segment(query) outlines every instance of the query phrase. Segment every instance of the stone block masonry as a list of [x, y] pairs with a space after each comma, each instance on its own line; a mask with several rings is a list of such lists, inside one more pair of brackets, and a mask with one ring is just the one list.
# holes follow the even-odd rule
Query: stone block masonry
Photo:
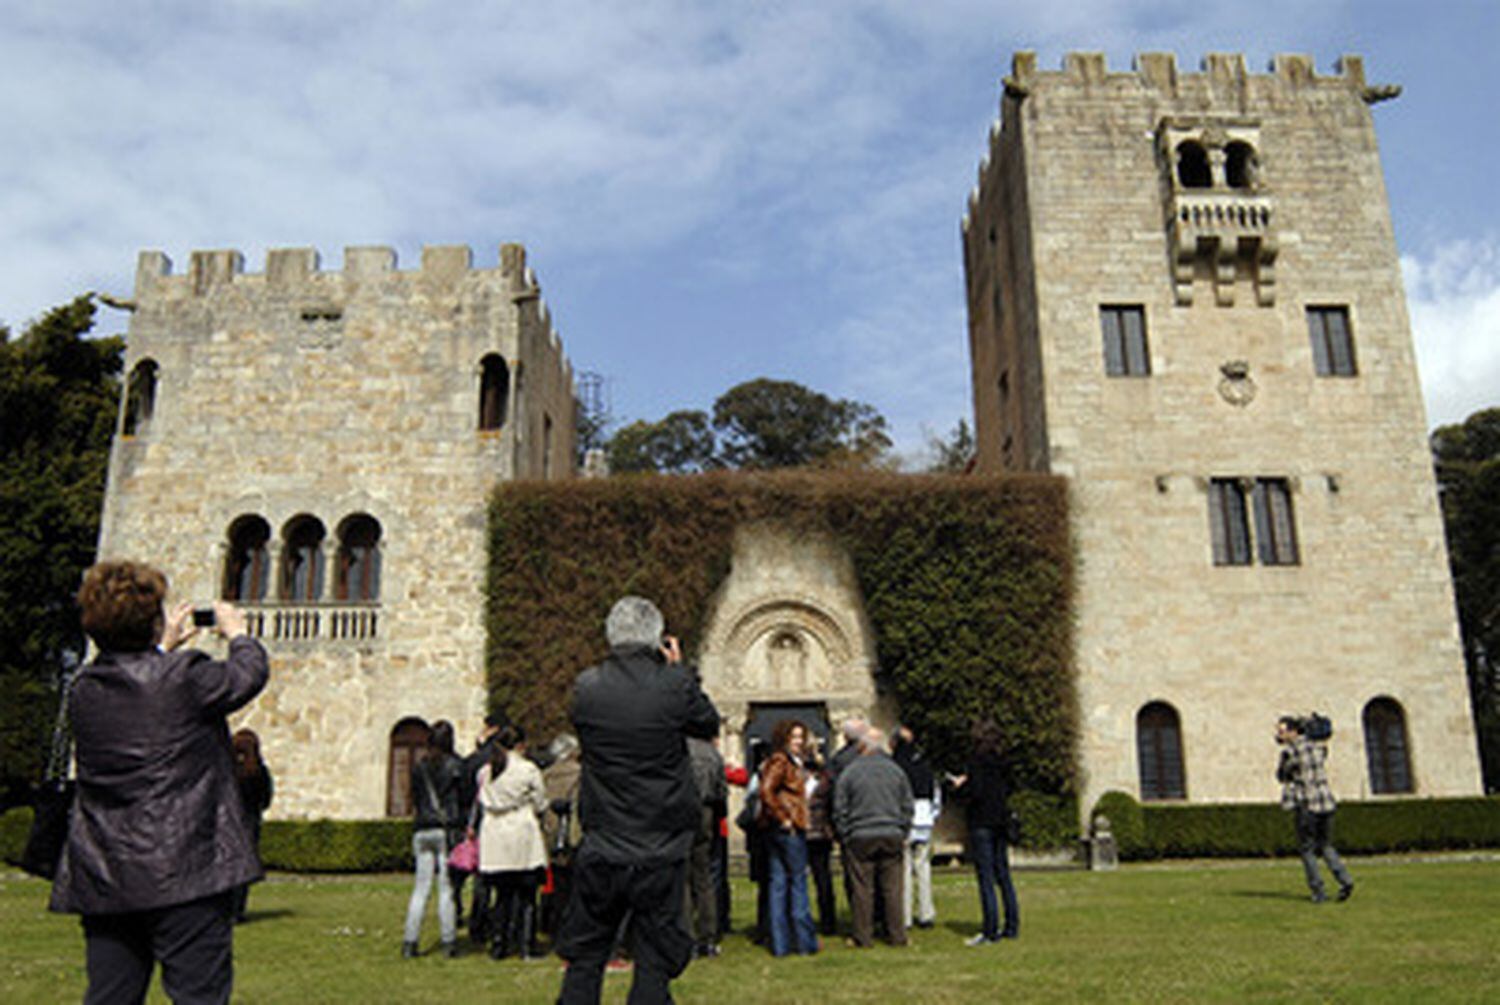
[[1239, 55], [1210, 54], [1196, 73], [1181, 73], [1172, 55], [1144, 54], [1129, 71], [1111, 71], [1100, 54], [1070, 53], [1059, 72], [1039, 70], [1033, 53], [1017, 54], [963, 226], [979, 468], [1045, 471], [1070, 477], [1079, 565], [1076, 653], [1082, 713], [1083, 811], [1110, 788], [1158, 799], [1266, 801], [1275, 797], [1273, 727], [1278, 714], [1321, 709], [1338, 724], [1329, 763], [1337, 794], [1443, 796], [1479, 792], [1478, 766], [1411, 335], [1370, 107], [1400, 90], [1367, 84], [1362, 60], [1346, 55], [1326, 77], [1305, 56], [1277, 56], [1267, 74], [1248, 73]]
[[426, 247], [418, 269], [401, 272], [389, 247], [346, 248], [342, 270], [322, 270], [313, 249], [272, 249], [261, 273], [247, 273], [239, 251], [196, 251], [182, 274], [159, 251], [140, 254], [126, 362], [131, 383], [111, 457], [99, 554], [152, 561], [170, 575], [174, 596], [200, 602], [227, 595], [243, 603], [272, 654], [273, 682], [236, 724], [256, 729], [278, 783], [273, 817], [378, 817], [402, 805], [413, 720], [450, 719], [467, 745], [484, 712], [483, 548], [488, 495], [500, 479], [571, 477], [574, 412], [573, 375], [522, 246], [502, 245], [497, 268], [474, 268], [467, 247]]

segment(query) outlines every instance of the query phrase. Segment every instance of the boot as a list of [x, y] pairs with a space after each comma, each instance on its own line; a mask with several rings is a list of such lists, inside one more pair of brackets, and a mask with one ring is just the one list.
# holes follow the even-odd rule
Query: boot
[[540, 951], [536, 938], [536, 908], [534, 903], [527, 901], [522, 903], [518, 912], [519, 920], [516, 942], [521, 958], [528, 960], [542, 958], [544, 954]]

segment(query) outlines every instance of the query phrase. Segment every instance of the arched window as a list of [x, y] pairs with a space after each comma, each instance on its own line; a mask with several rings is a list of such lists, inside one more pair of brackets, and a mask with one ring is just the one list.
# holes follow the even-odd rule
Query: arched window
[[135, 436], [148, 423], [153, 413], [159, 367], [153, 360], [143, 359], [133, 368], [127, 383], [125, 410], [122, 432], [126, 436]]
[[245, 602], [263, 601], [268, 593], [269, 573], [269, 543], [271, 531], [268, 523], [257, 515], [245, 515], [236, 519], [229, 528], [222, 594], [224, 599]]
[[324, 568], [322, 545], [326, 535], [323, 524], [314, 517], [305, 514], [292, 518], [284, 528], [279, 590], [281, 600], [292, 602], [314, 602], [322, 596]]
[[402, 720], [392, 729], [389, 746], [386, 813], [388, 817], [410, 817], [413, 808], [410, 785], [412, 767], [428, 741], [429, 727], [422, 719], [413, 717]]
[[1212, 177], [1207, 154], [1202, 145], [1193, 141], [1184, 141], [1178, 145], [1176, 152], [1177, 156], [1177, 175], [1179, 183], [1183, 188], [1197, 189], [1212, 187]]
[[346, 601], [373, 601], [379, 599], [381, 562], [379, 546], [381, 527], [378, 521], [366, 514], [355, 514], [346, 518], [340, 525], [338, 532], [339, 542], [335, 588], [335, 599]]
[[1137, 717], [1137, 743], [1141, 797], [1143, 801], [1185, 798], [1185, 788], [1179, 715], [1172, 706], [1164, 702], [1152, 702], [1142, 707]]
[[1371, 790], [1375, 794], [1409, 793], [1413, 792], [1404, 712], [1400, 704], [1389, 697], [1377, 697], [1366, 705], [1362, 716]]
[[509, 369], [503, 358], [495, 353], [483, 357], [479, 419], [479, 429], [489, 431], [498, 430], [504, 425], [510, 390], [510, 378]]
[[1225, 163], [1226, 181], [1229, 187], [1242, 189], [1255, 188], [1257, 161], [1254, 149], [1247, 143], [1240, 141], [1228, 143], [1225, 149], [1226, 158]]

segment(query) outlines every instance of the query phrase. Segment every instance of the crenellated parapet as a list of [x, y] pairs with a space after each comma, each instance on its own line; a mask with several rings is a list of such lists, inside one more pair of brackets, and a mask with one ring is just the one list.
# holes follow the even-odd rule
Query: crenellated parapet
[[144, 251], [139, 254], [136, 278], [136, 297], [175, 295], [203, 296], [237, 284], [263, 285], [272, 289], [295, 291], [300, 287], [325, 293], [331, 282], [362, 283], [385, 278], [456, 287], [465, 281], [500, 285], [517, 302], [540, 299], [541, 291], [535, 276], [526, 263], [525, 247], [517, 243], [501, 244], [497, 268], [474, 268], [471, 250], [463, 245], [424, 245], [417, 270], [398, 271], [396, 250], [386, 246], [346, 246], [342, 271], [322, 270], [318, 252], [311, 248], [279, 248], [267, 250], [264, 273], [245, 272], [245, 257], [238, 249], [196, 250], [190, 253], [187, 271], [174, 274], [171, 258], [159, 251]]
[[[1013, 156], [1023, 132], [1038, 131], [1026, 144], [1035, 150], [1048, 129], [1082, 129], [1097, 139], [1100, 163], [1122, 164], [1119, 158], [1153, 157], [1161, 183], [1159, 204], [1174, 299], [1179, 306], [1191, 306], [1198, 281], [1206, 278], [1214, 303], [1228, 307], [1248, 288], [1251, 303], [1272, 308], [1278, 287], [1276, 273], [1287, 218], [1282, 185], [1332, 147], [1318, 137], [1371, 129], [1367, 106], [1400, 94], [1399, 86], [1369, 84], [1361, 57], [1346, 54], [1335, 62], [1332, 74], [1320, 74], [1309, 55], [1276, 54], [1264, 73], [1251, 73], [1240, 53], [1208, 53], [1192, 73], [1181, 70], [1174, 54], [1157, 52], [1136, 54], [1128, 69], [1111, 69], [1101, 52], [1066, 53], [1058, 70], [1040, 70], [1035, 51], [1016, 52], [1003, 88], [1002, 119], [991, 128], [988, 148], [966, 206], [963, 228], [967, 235], [973, 220], [987, 215], [986, 199], [1000, 185], [996, 167], [1011, 156], [1012, 171], [1021, 170]], [[1337, 156], [1365, 148], [1359, 143], [1348, 143]], [[1361, 169], [1346, 164], [1322, 169], [1343, 172]]]
[[1248, 73], [1243, 55], [1235, 53], [1209, 53], [1201, 59], [1198, 72], [1179, 72], [1175, 54], [1154, 52], [1136, 54], [1129, 70], [1110, 71], [1103, 52], [1067, 52], [1058, 71], [1039, 70], [1037, 56], [1033, 50], [1014, 53], [1011, 72], [1003, 81], [1007, 97], [1024, 100], [1039, 84], [1090, 87], [1132, 85], [1155, 90], [1174, 99], [1203, 88], [1217, 95], [1230, 96], [1253, 89], [1274, 89], [1285, 95], [1317, 89], [1344, 88], [1368, 104], [1400, 95], [1398, 85], [1371, 85], [1366, 82], [1362, 57], [1347, 54], [1336, 60], [1333, 75], [1318, 75], [1312, 57], [1300, 54], [1278, 54], [1269, 62], [1267, 74]]

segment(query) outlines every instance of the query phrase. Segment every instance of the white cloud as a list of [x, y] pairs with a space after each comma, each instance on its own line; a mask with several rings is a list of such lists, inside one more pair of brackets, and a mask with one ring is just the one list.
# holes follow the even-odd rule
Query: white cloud
[[1461, 240], [1446, 244], [1425, 258], [1403, 257], [1402, 264], [1429, 425], [1433, 427], [1458, 422], [1479, 409], [1500, 407], [1500, 238]]

